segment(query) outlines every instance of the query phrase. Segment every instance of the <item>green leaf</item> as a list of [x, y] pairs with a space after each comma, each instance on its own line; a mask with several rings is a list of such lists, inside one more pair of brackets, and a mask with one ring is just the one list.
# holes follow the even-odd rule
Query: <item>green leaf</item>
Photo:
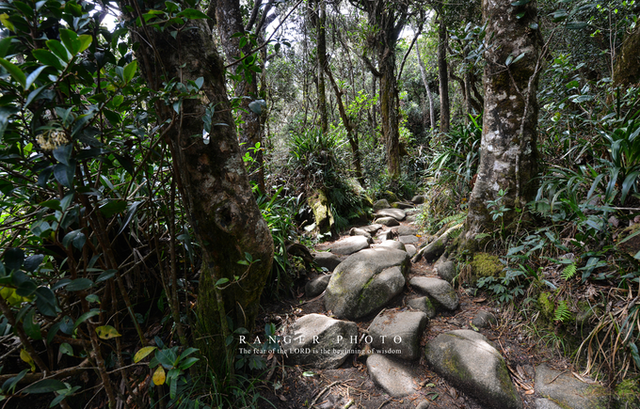
[[566, 24], [566, 28], [569, 29], [573, 30], [577, 30], [585, 28], [588, 24], [585, 22], [569, 22]]
[[128, 64], [124, 67], [123, 78], [125, 82], [125, 83], [129, 83], [133, 78], [134, 77], [137, 70], [137, 60], [136, 62], [135, 60]]
[[70, 160], [72, 155], [73, 149], [73, 144], [67, 144], [59, 146], [55, 149], [52, 153], [55, 159], [66, 166], [70, 166]]
[[517, 7], [522, 6], [527, 4], [531, 2], [531, 0], [519, 0], [510, 4], [512, 5], [510, 6]]
[[39, 267], [42, 262], [44, 258], [44, 255], [40, 254], [36, 255], [33, 255], [26, 258], [23, 263], [23, 268], [28, 272], [33, 272]]
[[90, 294], [85, 297], [85, 300], [89, 302], [90, 303], [100, 303], [100, 300], [98, 295], [96, 294]]
[[93, 285], [93, 283], [90, 279], [84, 278], [79, 278], [74, 280], [73, 280], [66, 286], [66, 290], [71, 292], [85, 290], [89, 288]]
[[133, 362], [136, 363], [140, 361], [146, 357], [155, 350], [158, 348], [154, 346], [148, 346], [142, 348], [135, 354], [133, 358]]
[[67, 50], [58, 40], [50, 40], [46, 41], [47, 47], [59, 58], [65, 63], [65, 64], [69, 62], [70, 58], [69, 52]]
[[58, 380], [54, 379], [43, 379], [32, 384], [23, 390], [24, 393], [30, 394], [34, 394], [54, 392], [60, 390], [67, 389], [66, 385], [62, 382]]
[[67, 166], [62, 163], [56, 164], [53, 171], [55, 179], [62, 185], [70, 189], [74, 188], [73, 187], [73, 183], [75, 166], [71, 167], [72, 166]]
[[67, 343], [61, 343], [59, 348], [59, 352], [62, 354], [64, 354], [73, 357], [74, 355], [73, 349], [71, 345]]
[[23, 321], [23, 327], [27, 336], [34, 340], [42, 340], [42, 336], [40, 327], [40, 323], [34, 323], [35, 309], [31, 308], [24, 318]]
[[98, 283], [109, 280], [115, 276], [116, 270], [114, 269], [109, 269], [111, 270], [107, 270], [100, 274], [96, 280], [95, 279], [95, 283]]
[[[4, 58], [6, 55], [10, 46], [11, 42], [14, 37], [7, 37], [1, 40], [0, 41], [0, 58]], [[0, 19], [2, 19], [2, 15], [0, 15]], [[6, 14], [3, 15], [6, 16]]]
[[51, 52], [47, 50], [43, 49], [37, 49], [32, 51], [32, 55], [41, 63], [55, 68], [60, 71], [63, 69], [60, 59]]
[[24, 258], [24, 250], [17, 248], [10, 248], [5, 251], [4, 256], [4, 264], [8, 271], [21, 269]]
[[127, 206], [127, 202], [123, 200], [110, 200], [104, 205], [100, 207], [100, 210], [105, 217], [109, 218], [116, 214], [120, 213], [126, 210]]
[[29, 369], [25, 369], [15, 376], [10, 378], [4, 382], [1, 389], [4, 392], [14, 393], [15, 389], [15, 388], [20, 380], [27, 374], [28, 370]]
[[229, 279], [227, 278], [222, 278], [218, 280], [217, 281], [215, 284], [216, 287], [218, 287], [225, 284], [229, 282]]
[[8, 14], [4, 13], [0, 14], [0, 22], [9, 30], [14, 32], [16, 31], [15, 28], [13, 24], [9, 19], [9, 18]]
[[184, 17], [184, 18], [193, 20], [196, 19], [206, 19], [210, 18], [207, 15], [202, 12], [198, 10], [189, 8], [184, 10], [177, 14], [177, 17]]
[[93, 309], [81, 315], [75, 322], [73, 326], [73, 330], [77, 329], [80, 325], [88, 319], [94, 316], [96, 316], [100, 314], [100, 310], [96, 309]]
[[22, 72], [20, 68], [8, 61], [3, 58], [0, 58], [0, 63], [11, 75], [14, 79], [22, 85], [22, 87], [26, 89], [26, 75]]
[[52, 317], [56, 316], [58, 310], [56, 298], [53, 292], [48, 287], [41, 286], [36, 289], [36, 306], [41, 314]]
[[78, 52], [80, 53], [86, 50], [90, 45], [92, 41], [92, 36], [88, 35], [82, 35], [78, 36], [77, 40], [79, 43], [79, 47]]
[[46, 66], [40, 66], [35, 70], [29, 74], [29, 75], [26, 79], [25, 89], [29, 89], [33, 84], [42, 71], [48, 67]]
[[42, 86], [30, 92], [25, 102], [24, 107], [25, 108], [27, 108], [33, 100], [39, 96], [41, 92], [45, 90], [47, 86]]
[[621, 197], [621, 204], [624, 204], [626, 198], [631, 188], [635, 186], [638, 179], [639, 174], [640, 176], [640, 171], [635, 171], [627, 175], [623, 183], [622, 182]]
[[195, 80], [195, 83], [199, 91], [201, 89], [204, 83], [204, 78], [202, 77], [200, 77]]
[[78, 54], [80, 47], [80, 43], [78, 40], [78, 35], [74, 31], [67, 29], [60, 29], [59, 32], [60, 38], [65, 47], [70, 53], [72, 55]]

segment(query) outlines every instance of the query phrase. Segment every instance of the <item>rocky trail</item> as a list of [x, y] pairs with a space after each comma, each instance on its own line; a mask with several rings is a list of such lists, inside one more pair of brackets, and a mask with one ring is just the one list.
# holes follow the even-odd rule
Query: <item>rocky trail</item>
[[512, 322], [486, 301], [450, 284], [456, 275], [456, 264], [446, 259], [446, 246], [451, 229], [436, 237], [421, 237], [413, 223], [421, 201], [416, 197], [412, 203], [378, 204], [374, 224], [351, 229], [350, 234], [334, 242], [317, 245], [314, 257], [325, 273], [310, 278], [296, 303], [283, 305], [263, 318], [281, 328], [279, 341], [284, 353], [268, 355], [267, 360], [270, 369], [266, 376], [275, 386], [262, 394], [268, 400], [260, 407], [329, 409], [334, 408], [490, 408], [585, 409], [610, 407], [608, 392], [603, 386], [581, 376], [560, 359], [544, 354], [519, 335]]

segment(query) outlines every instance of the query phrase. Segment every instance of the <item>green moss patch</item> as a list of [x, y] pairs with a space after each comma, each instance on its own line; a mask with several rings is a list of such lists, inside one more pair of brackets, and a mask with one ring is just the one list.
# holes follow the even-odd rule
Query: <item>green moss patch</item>
[[497, 256], [486, 253], [476, 253], [473, 258], [471, 264], [472, 272], [476, 278], [487, 277], [498, 277], [504, 275], [503, 271], [504, 267]]

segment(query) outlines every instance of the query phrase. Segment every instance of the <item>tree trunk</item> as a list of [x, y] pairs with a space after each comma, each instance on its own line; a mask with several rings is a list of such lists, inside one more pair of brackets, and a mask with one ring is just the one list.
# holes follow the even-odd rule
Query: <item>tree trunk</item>
[[[235, 81], [235, 93], [236, 97], [242, 98], [239, 111], [241, 120], [239, 135], [240, 144], [243, 155], [248, 152], [255, 161], [250, 168], [251, 173], [250, 178], [253, 182], [257, 183], [261, 192], [265, 192], [263, 157], [262, 150], [249, 150], [262, 142], [262, 134], [260, 116], [247, 108], [252, 101], [258, 99], [257, 77], [254, 71], [248, 70], [238, 71], [239, 65], [234, 65], [233, 70], [234, 74], [239, 74], [242, 78]], [[222, 47], [229, 63], [239, 59], [242, 51], [246, 56], [251, 50], [251, 44], [248, 40], [244, 47], [240, 47], [241, 36], [232, 37], [236, 34], [248, 34], [244, 29], [239, 0], [212, 0], [209, 6], [208, 15], [215, 18], [221, 40]]]
[[395, 52], [389, 50], [380, 52], [379, 70], [381, 74], [380, 81], [380, 97], [382, 124], [382, 128], [386, 151], [387, 167], [388, 173], [392, 180], [396, 180], [400, 175], [400, 156], [399, 133], [399, 125], [397, 99], [397, 87], [395, 73]]
[[[184, 99], [178, 115], [160, 100], [154, 105], [160, 117], [175, 119], [174, 125], [166, 134], [171, 149], [173, 163], [180, 189], [195, 236], [201, 247], [202, 257], [197, 308], [198, 321], [194, 338], [218, 380], [223, 380], [232, 364], [233, 350], [227, 348], [224, 337], [226, 322], [220, 316], [229, 316], [235, 328], [244, 327], [251, 331], [258, 310], [261, 293], [271, 269], [273, 254], [273, 242], [267, 225], [262, 217], [251, 190], [241, 153], [225, 87], [224, 65], [216, 50], [210, 29], [204, 20], [189, 20], [186, 28], [179, 31], [175, 38], [171, 35], [172, 27], [161, 31], [146, 27], [131, 32], [132, 39], [138, 43], [136, 54], [143, 76], [154, 90], [161, 90], [160, 78], [175, 79], [184, 83], [203, 77], [202, 99]], [[203, 129], [203, 117], [207, 105], [216, 106], [208, 145], [201, 137]], [[124, 0], [121, 4], [121, 11], [128, 5], [132, 11], [131, 21], [146, 11], [139, 9], [140, 3]], [[230, 283], [224, 290], [218, 290], [215, 285], [221, 278], [227, 278]], [[245, 259], [245, 253], [250, 254], [255, 262], [247, 266], [236, 263]]]
[[[533, 180], [537, 173], [538, 164], [537, 141], [537, 126], [538, 110], [536, 96], [537, 85], [541, 62], [538, 57], [541, 40], [540, 32], [529, 27], [537, 22], [536, 2], [532, 1], [524, 6], [513, 7], [510, 0], [483, 0], [484, 17], [487, 24], [487, 38], [492, 40], [485, 53], [486, 64], [484, 76], [485, 93], [480, 163], [478, 169], [478, 176], [470, 199], [466, 238], [474, 240], [478, 233], [510, 230], [518, 214], [515, 209], [522, 210], [528, 201], [534, 197], [536, 187]], [[496, 212], [501, 205], [507, 208], [503, 215], [493, 220], [491, 212]], [[499, 199], [498, 204], [491, 208], [489, 202]], [[524, 57], [514, 63], [515, 58], [524, 53]], [[518, 13], [525, 13], [521, 19], [517, 18]]]
[[434, 112], [433, 99], [431, 94], [429, 85], [427, 80], [425, 67], [420, 55], [419, 46], [420, 45], [416, 45], [416, 51], [421, 75], [423, 83], [425, 87], [426, 92], [429, 104], [429, 113], [430, 119], [431, 129], [435, 129], [435, 116]]
[[331, 72], [330, 67], [326, 66], [325, 70], [335, 93], [340, 116], [347, 133], [347, 138], [351, 148], [353, 157], [353, 164], [355, 169], [356, 177], [360, 183], [360, 184], [364, 186], [361, 163], [358, 137], [354, 130], [354, 126], [346, 112], [342, 98], [343, 93], [339, 88]]
[[450, 110], [449, 91], [448, 68], [446, 59], [447, 41], [447, 31], [443, 15], [441, 13], [439, 20], [438, 32], [439, 40], [437, 54], [439, 78], [440, 104], [440, 132], [449, 132], [450, 126]]
[[317, 55], [318, 69], [317, 73], [318, 77], [318, 84], [317, 88], [318, 94], [318, 105], [320, 116], [320, 123], [323, 135], [328, 132], [328, 117], [326, 92], [325, 77], [324, 75], [327, 64], [326, 47], [326, 2], [323, 0], [317, 0], [317, 9], [318, 15], [316, 20], [317, 46]]
[[627, 36], [622, 46], [621, 51], [618, 55], [615, 65], [613, 78], [616, 85], [622, 85], [624, 86], [634, 84], [640, 82], [640, 53], [637, 51], [640, 50], [640, 25], [638, 25], [633, 33]]

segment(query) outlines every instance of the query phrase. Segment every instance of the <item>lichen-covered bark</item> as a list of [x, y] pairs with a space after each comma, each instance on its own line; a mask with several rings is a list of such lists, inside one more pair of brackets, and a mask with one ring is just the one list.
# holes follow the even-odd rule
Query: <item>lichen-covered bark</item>
[[327, 67], [326, 42], [326, 31], [325, 27], [326, 23], [326, 2], [323, 0], [317, 0], [317, 10], [318, 14], [316, 27], [317, 41], [318, 83], [317, 82], [318, 102], [318, 106], [320, 114], [320, 121], [323, 134], [325, 134], [329, 131], [327, 105], [325, 78], [324, 74]]
[[[538, 155], [536, 146], [538, 109], [536, 100], [538, 56], [541, 38], [537, 28], [536, 2], [532, 1], [525, 6], [513, 7], [510, 0], [483, 0], [483, 12], [487, 27], [486, 39], [491, 39], [485, 54], [486, 64], [484, 76], [485, 91], [481, 156], [477, 179], [470, 199], [466, 239], [474, 239], [476, 234], [482, 232], [493, 232], [496, 227], [504, 225], [507, 229], [517, 214], [514, 209], [523, 207], [536, 194], [533, 179], [537, 172]], [[501, 203], [511, 210], [506, 212], [503, 219], [492, 220], [488, 201], [497, 200], [501, 189], [506, 193]], [[524, 57], [513, 64], [513, 61], [523, 53]], [[524, 13], [523, 18], [517, 19], [517, 13]]]
[[620, 85], [630, 85], [640, 82], [640, 25], [638, 25], [633, 33], [628, 36], [623, 43], [621, 51], [618, 55], [615, 66], [614, 73], [614, 83]]
[[[242, 98], [240, 112], [241, 122], [238, 136], [243, 155], [248, 152], [255, 159], [255, 164], [252, 168], [251, 180], [257, 183], [261, 191], [265, 192], [262, 150], [253, 151], [248, 149], [262, 142], [262, 133], [260, 116], [248, 109], [248, 105], [255, 99], [259, 99], [256, 74], [252, 71], [241, 72], [242, 79], [234, 83], [236, 96]], [[228, 62], [232, 62], [240, 58], [240, 53], [249, 54], [251, 50], [251, 43], [247, 42], [244, 47], [240, 47], [241, 37], [233, 35], [238, 34], [248, 34], [244, 29], [239, 0], [212, 0], [209, 6], [208, 15], [215, 18], [216, 25], [220, 36], [222, 46]], [[235, 74], [240, 65], [236, 65], [230, 68]]]
[[[396, 180], [400, 175], [399, 119], [398, 114], [398, 93], [395, 75], [395, 49], [400, 32], [405, 25], [409, 10], [409, 6], [400, 2], [392, 2], [380, 0], [363, 0], [358, 2], [367, 13], [370, 26], [378, 28], [376, 34], [369, 39], [369, 45], [377, 51], [378, 67], [377, 71], [370, 66], [374, 75], [380, 78], [380, 108], [382, 120], [382, 130], [386, 149], [387, 169], [392, 180]], [[371, 63], [365, 59], [365, 63]]]
[[[262, 217], [252, 193], [244, 166], [226, 91], [223, 64], [212, 41], [211, 31], [204, 20], [188, 21], [189, 28], [181, 30], [174, 40], [169, 30], [160, 31], [149, 28], [131, 31], [132, 38], [139, 43], [136, 53], [144, 77], [155, 90], [159, 87], [159, 78], [175, 78], [183, 83], [203, 76], [202, 99], [184, 99], [181, 114], [166, 135], [170, 145], [174, 167], [179, 177], [179, 185], [196, 238], [202, 247], [202, 262], [197, 309], [198, 321], [195, 342], [209, 360], [208, 364], [218, 375], [223, 374], [226, 368], [225, 342], [221, 331], [219, 310], [213, 286], [219, 278], [228, 278], [232, 283], [237, 276], [240, 280], [222, 291], [224, 307], [234, 326], [252, 329], [259, 305], [259, 299], [269, 273], [273, 257], [273, 242], [267, 225]], [[215, 104], [216, 110], [212, 123], [217, 124], [211, 131], [209, 144], [205, 144], [202, 135], [205, 104]], [[161, 101], [156, 104], [156, 109], [168, 119], [173, 111]], [[249, 267], [236, 263], [245, 259], [245, 252], [251, 254], [254, 260], [260, 260]], [[122, 1], [122, 6], [129, 4], [135, 10], [138, 5]]]

